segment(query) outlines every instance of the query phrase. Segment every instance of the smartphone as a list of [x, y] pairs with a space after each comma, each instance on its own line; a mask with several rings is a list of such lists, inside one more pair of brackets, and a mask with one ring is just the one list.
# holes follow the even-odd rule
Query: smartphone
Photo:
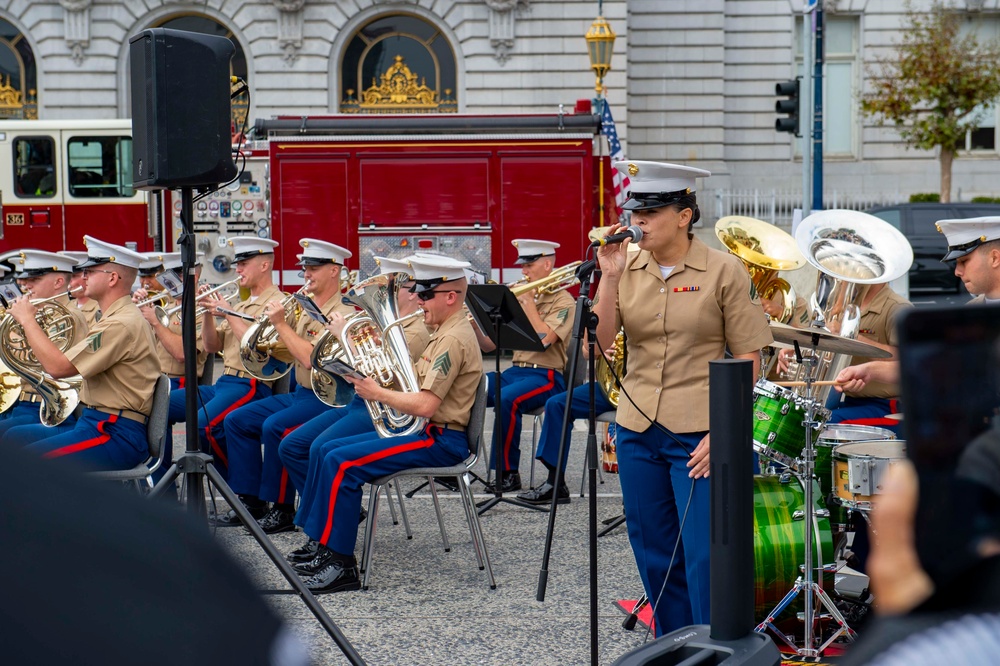
[[325, 325], [330, 321], [317, 305], [313, 299], [308, 296], [301, 294], [293, 294], [293, 297], [305, 313], [313, 319]]
[[946, 583], [979, 559], [975, 548], [982, 537], [997, 534], [1000, 485], [1000, 437], [996, 417], [1000, 400], [1000, 306], [977, 306], [911, 309], [900, 319], [899, 352], [905, 450], [915, 465], [919, 479], [919, 499], [915, 530], [918, 554], [924, 568], [939, 586]]
[[334, 358], [323, 363], [322, 368], [327, 371], [343, 377], [350, 377], [356, 379], [364, 379], [366, 376], [360, 373], [349, 364], [338, 359]]

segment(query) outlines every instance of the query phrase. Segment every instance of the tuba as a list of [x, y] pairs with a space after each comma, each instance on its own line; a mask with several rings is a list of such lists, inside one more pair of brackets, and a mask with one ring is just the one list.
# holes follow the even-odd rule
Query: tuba
[[[808, 262], [818, 270], [817, 285], [808, 305], [812, 326], [846, 338], [856, 339], [860, 330], [861, 305], [871, 285], [888, 283], [907, 273], [913, 262], [912, 248], [904, 235], [890, 224], [872, 215], [852, 210], [827, 210], [814, 213], [802, 220], [795, 233], [796, 243]], [[832, 379], [850, 362], [850, 356], [823, 351], [818, 358], [816, 381]], [[792, 361], [788, 373], [795, 380], [805, 380], [806, 369]], [[813, 393], [823, 403], [828, 397], [831, 387], [825, 386]]]
[[[0, 320], [0, 360], [41, 396], [40, 417], [41, 423], [47, 426], [57, 426], [71, 415], [79, 403], [79, 392], [83, 379], [76, 377], [58, 381], [46, 373], [32, 351], [24, 335], [23, 327], [8, 313]], [[55, 300], [64, 294], [60, 294], [51, 298], [33, 300], [32, 304], [37, 306], [36, 320], [59, 350], [64, 353], [70, 348], [77, 334], [75, 321], [68, 310]]]
[[[352, 316], [346, 322], [340, 338], [343, 342], [341, 349], [347, 363], [385, 387], [393, 390], [416, 393], [420, 390], [415, 371], [412, 364], [402, 324], [411, 318], [422, 316], [423, 310], [418, 310], [403, 318], [398, 317], [397, 296], [401, 282], [408, 278], [402, 273], [389, 273], [372, 277], [351, 287], [344, 300], [358, 307], [363, 311]], [[386, 437], [415, 434], [426, 426], [427, 419], [407, 414], [375, 401], [364, 401], [379, 437]], [[318, 342], [313, 353], [321, 347]], [[320, 365], [314, 362], [314, 369]]]
[[765, 221], [743, 216], [728, 216], [719, 219], [715, 226], [716, 235], [729, 251], [744, 263], [750, 275], [754, 292], [763, 300], [773, 299], [777, 294], [781, 294], [782, 312], [778, 318], [781, 323], [789, 323], [793, 315], [796, 298], [794, 290], [786, 280], [778, 276], [778, 271], [798, 269], [805, 265], [806, 261], [791, 235]]
[[[240, 356], [243, 366], [249, 374], [262, 381], [273, 381], [286, 375], [292, 370], [292, 364], [281, 362], [271, 356], [278, 341], [277, 331], [266, 314], [262, 314], [246, 331], [241, 339]], [[287, 295], [281, 302], [286, 320], [295, 315], [296, 320], [301, 314], [294, 296], [305, 294], [309, 285], [308, 281], [294, 294]]]

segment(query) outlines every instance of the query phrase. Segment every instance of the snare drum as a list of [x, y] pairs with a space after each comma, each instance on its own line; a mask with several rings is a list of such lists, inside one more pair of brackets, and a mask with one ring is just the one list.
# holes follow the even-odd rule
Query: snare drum
[[835, 501], [850, 509], [867, 511], [872, 508], [877, 494], [881, 494], [883, 478], [890, 465], [905, 457], [905, 440], [871, 441], [842, 444], [835, 447], [833, 451], [833, 476]]
[[832, 454], [835, 447], [841, 444], [864, 441], [868, 442], [894, 440], [897, 436], [890, 430], [878, 427], [847, 424], [827, 424], [822, 430], [816, 442], [814, 472], [822, 491], [822, 497], [827, 501], [827, 505], [831, 512], [830, 521], [835, 530], [847, 529], [848, 519], [846, 506], [833, 499], [834, 474]]
[[[755, 618], [759, 621], [765, 619], [793, 586], [800, 575], [804, 559], [805, 520], [803, 487], [797, 479], [784, 480], [778, 476], [754, 476], [754, 545], [755, 567]], [[818, 569], [822, 564], [825, 568], [835, 563], [832, 533], [829, 522], [825, 517], [816, 517], [817, 526], [809, 531], [811, 535], [819, 534], [820, 548], [813, 547], [814, 566]], [[794, 611], [802, 611], [801, 597], [776, 619], [795, 619]], [[824, 506], [817, 486], [814, 481], [814, 510], [822, 510]], [[829, 572], [823, 575], [824, 589], [833, 590], [834, 575]], [[819, 576], [814, 574], [814, 580], [819, 580]]]
[[[759, 455], [786, 467], [791, 467], [804, 448], [805, 436], [805, 428], [802, 423], [805, 417], [804, 400], [794, 392], [762, 379], [757, 382], [754, 391], [753, 420], [753, 448]], [[821, 407], [817, 407], [814, 419], [818, 424], [817, 431], [829, 417], [829, 411]]]

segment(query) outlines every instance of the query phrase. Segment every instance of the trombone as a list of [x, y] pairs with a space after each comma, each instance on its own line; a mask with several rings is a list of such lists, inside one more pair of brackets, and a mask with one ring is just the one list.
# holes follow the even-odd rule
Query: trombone
[[[163, 326], [169, 326], [170, 318], [176, 313], [181, 311], [183, 304], [179, 304], [167, 310], [160, 306], [154, 307], [154, 314]], [[195, 303], [230, 286], [239, 284], [242, 278], [235, 278], [227, 282], [221, 284], [195, 297]], [[227, 302], [240, 295], [238, 290], [224, 298]], [[195, 316], [199, 316], [207, 312], [208, 308], [201, 307], [195, 311]]]
[[148, 292], [148, 293], [156, 294], [143, 301], [136, 303], [135, 306], [141, 308], [150, 305], [155, 302], [171, 298], [173, 298], [169, 291], [164, 290], [157, 292]]
[[515, 296], [536, 290], [538, 294], [552, 294], [572, 287], [579, 283], [576, 274], [577, 267], [581, 265], [582, 261], [576, 261], [561, 267], [553, 269], [549, 275], [532, 282], [525, 282], [526, 277], [507, 285]]

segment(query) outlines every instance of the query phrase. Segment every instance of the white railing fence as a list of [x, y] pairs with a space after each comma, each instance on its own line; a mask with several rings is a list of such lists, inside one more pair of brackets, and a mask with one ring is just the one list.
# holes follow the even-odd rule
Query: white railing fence
[[[800, 190], [758, 189], [735, 189], [733, 190], [710, 190], [699, 194], [699, 203], [703, 208], [704, 220], [705, 224], [712, 224], [721, 217], [732, 215], [741, 215], [756, 218], [778, 226], [791, 227], [794, 210], [802, 207], [802, 194]], [[899, 204], [905, 200], [899, 192], [889, 193], [849, 192], [833, 190], [824, 193], [824, 203], [826, 208], [837, 208], [863, 211], [875, 206]]]

